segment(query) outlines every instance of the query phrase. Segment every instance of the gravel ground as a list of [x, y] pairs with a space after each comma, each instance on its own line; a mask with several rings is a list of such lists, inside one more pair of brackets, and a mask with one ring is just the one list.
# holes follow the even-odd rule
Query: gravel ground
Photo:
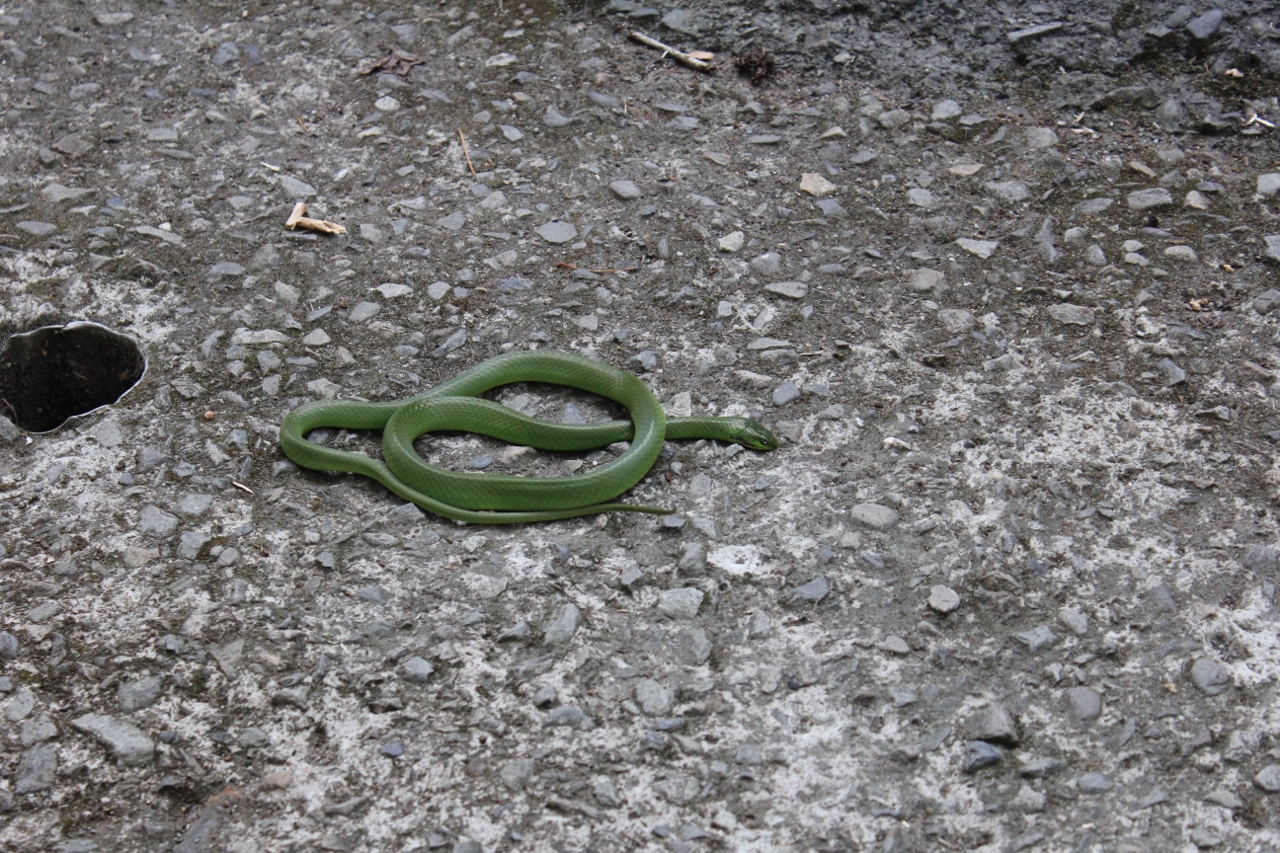
[[[1260, 851], [1280, 849], [1280, 646], [1275, 595], [1280, 566], [1280, 157], [1280, 16], [1274, 2], [974, 3], [574, 3], [76, 3], [54, 0], [0, 8], [0, 333], [87, 319], [136, 339], [149, 361], [144, 379], [119, 402], [41, 434], [0, 418], [0, 849], [19, 851], [747, 850]], [[768, 455], [704, 442], [672, 444], [629, 500], [676, 508], [670, 517], [623, 515], [509, 528], [463, 526], [425, 515], [362, 478], [300, 471], [281, 456], [275, 434], [284, 412], [312, 398], [403, 398], [509, 348], [577, 351], [640, 374], [673, 414], [755, 414], [777, 431], [783, 447]], [[462, 435], [431, 441], [432, 456], [495, 471], [567, 473], [611, 455], [546, 459]], [[497, 399], [552, 420], [599, 417], [608, 407], [554, 388], [515, 386]], [[716, 52], [714, 72], [697, 71], [627, 38], [634, 28], [681, 49]], [[32, 370], [0, 356], [5, 409], [17, 421]], [[337, 237], [283, 227], [296, 201], [348, 231]], [[377, 452], [369, 437], [342, 433], [324, 441]], [[92, 366], [125, 375], [103, 350], [87, 349]]]

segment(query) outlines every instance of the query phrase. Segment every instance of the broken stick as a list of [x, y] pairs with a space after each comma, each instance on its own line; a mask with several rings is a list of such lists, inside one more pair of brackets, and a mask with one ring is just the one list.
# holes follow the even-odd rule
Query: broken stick
[[629, 33], [630, 38], [646, 46], [663, 51], [664, 55], [668, 55], [685, 65], [696, 70], [709, 71], [713, 69], [713, 64], [697, 58], [690, 54], [679, 50], [647, 36], [637, 31]]
[[339, 224], [324, 220], [311, 219], [305, 216], [307, 208], [306, 202], [297, 202], [292, 212], [286, 221], [285, 227], [291, 230], [299, 227], [318, 232], [332, 234], [346, 234], [346, 228]]

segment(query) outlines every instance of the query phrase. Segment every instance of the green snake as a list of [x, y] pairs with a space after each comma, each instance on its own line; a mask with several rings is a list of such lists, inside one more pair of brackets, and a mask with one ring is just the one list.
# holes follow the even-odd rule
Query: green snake
[[[394, 402], [321, 401], [305, 404], [289, 412], [281, 423], [279, 438], [284, 453], [299, 466], [317, 470], [358, 473], [373, 478], [395, 494], [434, 514], [459, 521], [490, 524], [549, 521], [615, 511], [631, 511], [664, 514], [671, 510], [616, 502], [616, 498], [640, 481], [655, 463], [665, 439], [706, 438], [722, 440], [765, 452], [778, 447], [776, 436], [756, 421], [740, 417], [667, 418], [655, 394], [637, 376], [591, 359], [563, 352], [530, 350], [514, 351], [493, 357], [422, 393]], [[544, 450], [581, 451], [627, 440], [631, 445], [617, 458], [584, 474], [566, 477], [528, 477], [447, 470], [427, 464], [416, 452], [412, 443], [424, 433], [439, 430], [464, 431]], [[551, 383], [573, 387], [613, 400], [629, 410], [630, 420], [583, 424], [555, 424], [537, 420], [478, 396], [496, 387], [517, 382]], [[383, 460], [307, 441], [306, 434], [317, 428], [383, 430]]]

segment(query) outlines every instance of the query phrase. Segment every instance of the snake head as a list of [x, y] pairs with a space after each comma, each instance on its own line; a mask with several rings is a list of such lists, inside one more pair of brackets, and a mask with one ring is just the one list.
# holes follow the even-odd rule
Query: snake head
[[777, 449], [779, 442], [775, 435], [768, 429], [756, 421], [744, 418], [735, 431], [734, 442], [750, 449], [761, 451], [771, 451]]

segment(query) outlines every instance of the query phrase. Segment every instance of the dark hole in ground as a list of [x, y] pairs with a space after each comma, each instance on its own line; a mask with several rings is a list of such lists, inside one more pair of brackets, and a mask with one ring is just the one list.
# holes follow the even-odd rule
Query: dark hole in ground
[[10, 337], [0, 353], [0, 415], [7, 417], [24, 430], [38, 432], [53, 430], [70, 418], [116, 402], [141, 379], [145, 371], [146, 361], [137, 343], [131, 338], [94, 323], [74, 322], [63, 326], [48, 326]]

